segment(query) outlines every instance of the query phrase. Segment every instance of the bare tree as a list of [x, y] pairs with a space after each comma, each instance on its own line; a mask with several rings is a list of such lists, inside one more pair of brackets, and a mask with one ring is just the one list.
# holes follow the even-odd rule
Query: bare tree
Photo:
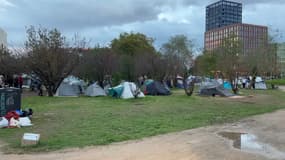
[[13, 86], [13, 76], [14, 74], [18, 74], [24, 72], [25, 70], [24, 66], [21, 60], [21, 57], [17, 56], [17, 54], [12, 52], [12, 51], [7, 48], [3, 46], [1, 46], [0, 49], [0, 75], [3, 75], [6, 83], [9, 83], [9, 86]]
[[26, 49], [26, 53], [25, 57], [26, 61], [26, 66], [39, 77], [42, 81], [47, 90], [49, 96], [53, 96], [63, 79], [72, 73], [72, 72], [77, 65], [78, 64], [80, 49], [83, 46], [78, 46], [85, 43], [83, 43], [75, 40], [73, 46], [69, 45], [66, 39], [57, 29], [53, 29], [49, 30], [45, 28], [40, 27], [36, 29], [33, 25], [27, 29], [27, 40], [25, 44]]
[[106, 76], [111, 76], [118, 71], [119, 63], [119, 55], [115, 54], [110, 48], [102, 48], [98, 47], [84, 52], [82, 55], [79, 66], [76, 70], [76, 74], [85, 79], [91, 81], [89, 80], [94, 80], [98, 81], [99, 85], [104, 88], [103, 83], [103, 82]]

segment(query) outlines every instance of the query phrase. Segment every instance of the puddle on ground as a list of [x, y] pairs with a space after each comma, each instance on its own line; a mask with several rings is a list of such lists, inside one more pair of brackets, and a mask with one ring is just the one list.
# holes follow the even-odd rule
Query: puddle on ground
[[268, 158], [279, 159], [285, 159], [285, 152], [282, 152], [272, 146], [271, 145], [259, 142], [257, 136], [256, 136], [252, 134], [245, 133], [227, 132], [221, 132], [217, 134], [225, 138], [233, 141], [233, 147], [241, 150], [242, 151], [258, 154], [262, 155]]

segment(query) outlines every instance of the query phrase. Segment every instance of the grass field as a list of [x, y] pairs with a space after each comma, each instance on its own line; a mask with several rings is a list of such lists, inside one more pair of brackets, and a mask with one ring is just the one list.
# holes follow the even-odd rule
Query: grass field
[[[124, 100], [107, 97], [92, 98], [88, 97], [72, 98], [28, 97], [23, 99], [23, 108], [33, 108], [34, 114], [32, 120], [34, 127], [29, 127], [17, 129], [0, 129], [0, 140], [9, 144], [3, 150], [8, 153], [37, 152], [51, 151], [71, 147], [82, 147], [94, 145], [101, 145], [133, 139], [138, 139], [146, 137], [171, 132], [179, 131], [198, 127], [227, 122], [232, 122], [248, 116], [270, 112], [278, 109], [285, 108], [285, 93], [277, 90], [259, 91], [251, 91], [243, 90], [244, 95], [254, 95], [249, 98], [241, 99], [234, 99], [215, 97], [202, 97], [195, 95], [188, 98], [182, 90], [175, 90], [172, 96], [166, 96], [148, 97], [141, 99]], [[41, 140], [39, 146], [22, 148], [20, 146], [21, 136], [26, 132], [37, 133], [41, 133]]]

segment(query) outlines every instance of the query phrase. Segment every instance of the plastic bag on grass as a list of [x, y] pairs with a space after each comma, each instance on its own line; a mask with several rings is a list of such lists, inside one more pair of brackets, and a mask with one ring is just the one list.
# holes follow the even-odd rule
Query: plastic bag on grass
[[31, 119], [30, 121], [29, 117], [20, 117], [19, 120], [20, 126], [24, 127], [31, 126], [32, 126]]
[[9, 123], [7, 119], [4, 117], [0, 117], [0, 128], [3, 128], [8, 127]]

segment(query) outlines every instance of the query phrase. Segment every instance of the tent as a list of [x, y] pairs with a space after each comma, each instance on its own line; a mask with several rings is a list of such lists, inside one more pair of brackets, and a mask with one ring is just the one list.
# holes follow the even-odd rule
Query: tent
[[156, 81], [147, 81], [151, 83], [145, 83], [144, 86], [145, 84], [144, 90], [143, 90], [145, 94], [150, 95], [170, 95], [171, 93], [168, 87], [163, 84], [163, 83]]
[[94, 97], [99, 96], [106, 96], [105, 90], [100, 87], [97, 83], [93, 83], [92, 85], [88, 86], [85, 92], [85, 95], [88, 96]]
[[266, 84], [264, 83], [266, 82], [256, 82], [255, 85], [255, 89], [257, 89], [266, 90], [267, 88]]
[[144, 95], [137, 86], [137, 85], [131, 82], [125, 82], [121, 85], [123, 85], [123, 91], [121, 95], [121, 98], [125, 99], [134, 98], [136, 97], [134, 96], [140, 97], [144, 97]]
[[138, 97], [144, 97], [144, 95], [140, 90], [135, 83], [131, 82], [124, 82], [119, 85], [115, 87], [111, 88], [108, 89], [108, 95], [115, 97], [121, 98], [124, 99], [128, 99]]
[[232, 88], [230, 83], [226, 81], [224, 81], [223, 86], [225, 89], [231, 90]]
[[70, 77], [65, 78], [60, 85], [57, 90], [55, 96], [64, 96], [77, 97], [82, 93], [83, 93], [85, 83], [81, 80], [80, 79], [73, 76], [68, 76]]
[[177, 76], [176, 79], [177, 82], [176, 87], [182, 89], [184, 89], [183, 77], [179, 76]]
[[266, 84], [262, 78], [260, 77], [256, 77], [255, 84], [255, 89], [260, 89], [264, 90], [267, 89]]
[[201, 85], [200, 89], [199, 94], [205, 96], [215, 96], [217, 95], [225, 97], [234, 96], [234, 94], [233, 94], [228, 90], [223, 87], [223, 85], [219, 85], [218, 82], [208, 82], [207, 84]]
[[108, 95], [114, 97], [118, 97], [118, 99], [121, 95], [123, 91], [123, 87], [120, 83], [120, 85], [114, 87], [108, 88]]

